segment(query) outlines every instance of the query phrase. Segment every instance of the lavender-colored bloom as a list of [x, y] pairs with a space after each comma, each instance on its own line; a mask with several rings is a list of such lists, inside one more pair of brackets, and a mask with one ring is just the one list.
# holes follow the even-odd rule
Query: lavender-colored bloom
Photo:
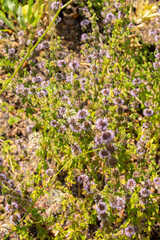
[[42, 81], [43, 81], [43, 80], [42, 76], [36, 76], [36, 83], [38, 83]]
[[156, 42], [159, 42], [160, 38], [160, 35], [156, 35], [154, 38]]
[[2, 182], [7, 180], [7, 178], [5, 174], [1, 173], [0, 174], [0, 183], [2, 180]]
[[24, 45], [26, 41], [27, 40], [23, 37], [19, 37], [19, 39], [18, 40], [20, 45]]
[[28, 46], [34, 43], [34, 41], [30, 39], [26, 41], [28, 42], [26, 43]]
[[100, 150], [99, 155], [100, 159], [101, 157], [102, 159], [107, 157], [111, 155], [110, 154], [107, 149], [103, 149], [101, 150]]
[[48, 81], [42, 81], [41, 84], [42, 87], [45, 88], [49, 86], [50, 82]]
[[81, 40], [82, 42], [86, 42], [87, 39], [88, 41], [88, 35], [85, 33], [81, 35]]
[[99, 213], [98, 218], [100, 221], [104, 221], [108, 220], [108, 214], [105, 212], [101, 212], [103, 213]]
[[35, 86], [31, 86], [33, 87], [29, 88], [29, 92], [27, 92], [31, 95], [36, 93], [36, 87]]
[[96, 209], [99, 214], [101, 213], [105, 213], [107, 210], [107, 206], [103, 201], [99, 201], [96, 206]]
[[79, 62], [74, 60], [75, 61], [73, 61], [69, 63], [69, 67], [73, 70], [80, 68], [79, 67]]
[[115, 8], [119, 9], [122, 5], [120, 4], [122, 3], [116, 2], [115, 4]]
[[156, 69], [160, 68], [160, 61], [156, 61], [153, 63], [153, 67]]
[[130, 238], [135, 234], [135, 232], [134, 227], [130, 226], [128, 226], [125, 230], [125, 235]]
[[104, 23], [108, 23], [112, 21], [115, 17], [113, 13], [112, 15], [111, 11], [110, 13], [108, 13], [104, 21]]
[[127, 182], [127, 188], [130, 190], [134, 190], [135, 186], [136, 188], [136, 183], [134, 179], [129, 179]]
[[103, 131], [107, 130], [108, 122], [107, 118], [102, 119], [104, 118], [100, 118], [96, 120], [96, 124], [95, 125], [98, 130]]
[[159, 177], [155, 177], [153, 180], [153, 182], [155, 186], [159, 186], [160, 184], [160, 178]]
[[96, 145], [96, 147], [102, 144], [102, 140], [100, 136], [95, 136], [94, 140]]
[[133, 97], [137, 97], [138, 96], [138, 92], [140, 92], [136, 89], [132, 90], [130, 91], [132, 92], [130, 92]]
[[116, 87], [113, 91], [115, 97], [116, 96], [120, 94], [120, 92]]
[[90, 21], [87, 19], [83, 19], [85, 20], [82, 20], [80, 24], [81, 24], [82, 27], [86, 26], [90, 24]]
[[149, 29], [148, 33], [149, 35], [153, 35], [157, 33], [156, 32], [154, 29]]
[[97, 73], [99, 68], [98, 67], [98, 66], [94, 64], [92, 65], [91, 65], [90, 69], [93, 74]]
[[10, 55], [16, 54], [15, 53], [15, 49], [13, 48], [12, 48], [8, 49], [9, 56]]
[[27, 96], [29, 92], [29, 89], [25, 87], [24, 89], [23, 87], [22, 95]]
[[57, 62], [57, 66], [60, 68], [64, 67], [66, 65], [66, 61], [64, 60], [58, 60]]
[[151, 109], [145, 109], [143, 112], [144, 116], [145, 116], [149, 117], [153, 115], [154, 111]]
[[1, 18], [0, 20], [0, 26], [1, 28], [4, 24], [3, 20]]
[[45, 173], [47, 174], [45, 175], [52, 176], [54, 171], [52, 170], [54, 169], [47, 169]]
[[143, 188], [142, 190], [141, 188], [140, 195], [143, 197], [148, 197], [150, 194], [150, 190], [149, 190], [145, 188]]
[[128, 27], [130, 28], [134, 28], [136, 26], [132, 23], [129, 23]]
[[126, 203], [125, 199], [118, 197], [116, 199], [116, 208], [117, 210], [121, 210], [125, 208], [125, 203]]
[[144, 121], [143, 126], [145, 128], [147, 128], [151, 126], [151, 122], [147, 122], [149, 121], [145, 122]]
[[97, 203], [103, 200], [101, 195], [100, 194], [96, 194], [98, 195], [94, 196], [94, 199], [96, 203]]
[[37, 97], [41, 98], [42, 97], [46, 96], [47, 95], [47, 91], [43, 90], [41, 90], [41, 91], [37, 93]]
[[16, 213], [10, 217], [10, 220], [13, 225], [16, 225], [19, 221], [20, 223], [21, 217], [18, 213], [17, 213]]
[[85, 175], [81, 175], [77, 177], [79, 178], [77, 180], [80, 184], [87, 183], [89, 181], [89, 177], [88, 176], [84, 174]]
[[19, 36], [24, 36], [24, 31], [20, 31], [16, 34]]
[[[59, 8], [59, 2], [57, 0], [55, 3], [54, 1], [51, 5], [51, 9], [56, 10], [60, 9]], [[61, 2], [61, 6], [62, 8], [62, 4]]]
[[77, 124], [77, 118], [73, 116], [68, 119], [69, 124], [73, 126]]
[[120, 19], [121, 19], [123, 15], [122, 15], [121, 11], [118, 11], [118, 13], [117, 18]]
[[88, 62], [86, 63], [91, 63], [93, 61], [92, 56], [93, 55], [87, 55], [86, 61]]
[[70, 129], [74, 132], [81, 132], [83, 129], [82, 125], [79, 123], [74, 124], [76, 125], [70, 125]]
[[63, 125], [59, 127], [58, 132], [63, 133], [65, 133], [67, 129], [65, 125]]
[[73, 80], [73, 75], [71, 73], [71, 75], [66, 77], [66, 82], [68, 82], [72, 84]]
[[8, 182], [9, 185], [12, 189], [14, 187], [14, 183], [13, 180], [9, 179]]
[[41, 43], [43, 47], [43, 49], [48, 49], [50, 45], [50, 42], [46, 40], [45, 40]]
[[57, 127], [58, 126], [58, 122], [56, 120], [52, 120], [51, 122], [50, 120], [50, 125], [53, 127]]
[[40, 29], [37, 34], [39, 37], [43, 35], [42, 34], [44, 33], [44, 30], [42, 29]]
[[147, 108], [151, 106], [151, 103], [148, 101], [147, 100], [144, 104], [146, 108], [147, 106]]
[[101, 138], [102, 143], [105, 144], [111, 142], [114, 138], [115, 137], [114, 133], [110, 130], [106, 130], [106, 131], [102, 133]]
[[136, 79], [133, 79], [132, 83], [134, 84], [132, 85], [137, 85], [141, 83], [141, 82], [140, 78], [135, 78]]
[[140, 177], [140, 173], [136, 171], [133, 173], [133, 177], [136, 178]]
[[113, 100], [113, 103], [116, 105], [123, 105], [124, 104], [124, 100], [119, 97], [117, 97], [117, 98]]
[[137, 154], [142, 155], [146, 152], [145, 151], [144, 147], [138, 146], [137, 149]]
[[2, 166], [4, 161], [2, 157], [0, 157], [0, 166]]
[[72, 150], [72, 154], [76, 156], [77, 155], [81, 154], [82, 150], [81, 149], [77, 143], [73, 143], [75, 144], [71, 146]]
[[32, 132], [33, 131], [33, 127], [35, 126], [32, 125], [28, 125], [26, 128], [26, 129], [28, 132]]
[[108, 96], [110, 92], [110, 90], [105, 88], [106, 89], [102, 89], [102, 93], [104, 96]]
[[89, 114], [88, 110], [84, 109], [80, 110], [79, 110], [77, 114], [77, 118], [80, 119], [85, 119]]
[[155, 59], [156, 57], [159, 61], [160, 59], [160, 53], [156, 53], [155, 55]]

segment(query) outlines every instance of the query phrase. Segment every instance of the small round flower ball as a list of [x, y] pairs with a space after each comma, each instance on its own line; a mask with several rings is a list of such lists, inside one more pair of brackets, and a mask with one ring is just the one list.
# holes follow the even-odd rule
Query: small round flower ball
[[143, 197], [148, 197], [150, 194], [150, 190], [149, 190], [145, 188], [143, 188], [142, 190], [141, 188], [140, 195]]
[[6, 181], [7, 179], [6, 175], [2, 173], [0, 173], [0, 182]]
[[106, 89], [102, 89], [101, 93], [102, 91], [102, 95], [104, 95], [106, 97], [109, 95], [110, 91], [111, 90], [104, 88]]
[[100, 213], [98, 214], [98, 218], [101, 222], [102, 221], [108, 220], [108, 214], [105, 212]]
[[43, 31], [45, 30], [41, 29], [37, 31], [39, 32], [37, 34], [39, 37], [43, 35], [42, 34], [45, 32]]
[[113, 13], [111, 13], [111, 12], [107, 14], [105, 19], [104, 22], [107, 23], [111, 22], [115, 17]]
[[118, 161], [116, 157], [114, 156], [110, 156], [107, 160], [107, 164], [111, 167], [115, 167], [117, 165]]
[[75, 60], [69, 63], [69, 67], [73, 70], [75, 70], [79, 68], [79, 62]]
[[97, 203], [103, 200], [101, 194], [96, 194], [98, 195], [94, 196], [94, 201]]
[[100, 118], [96, 120], [95, 126], [97, 129], [98, 130], [103, 131], [107, 130], [108, 123], [108, 119], [106, 118]]
[[58, 122], [55, 120], [51, 120], [50, 122], [50, 126], [55, 127], [59, 126], [58, 125]]
[[9, 50], [8, 48], [8, 54], [11, 55], [15, 54], [15, 49], [14, 48], [10, 48]]
[[118, 197], [116, 199], [116, 204], [115, 208], [118, 210], [121, 210], [125, 208], [125, 203], [126, 203], [125, 199]]
[[132, 189], [133, 191], [136, 186], [136, 183], [134, 179], [129, 179], [127, 182], [127, 188], [132, 191]]
[[2, 19], [0, 19], [0, 27], [3, 27], [4, 23]]
[[62, 59], [63, 60], [58, 60], [57, 62], [57, 66], [60, 68], [64, 67], [66, 65], [66, 61]]
[[28, 132], [32, 132], [33, 131], [33, 127], [35, 126], [32, 125], [28, 125], [26, 128], [26, 129]]
[[90, 24], [90, 21], [87, 19], [83, 19], [85, 20], [82, 20], [80, 24], [81, 24], [82, 27], [86, 26]]
[[157, 187], [160, 185], [160, 178], [159, 177], [155, 177], [153, 180], [154, 185]]
[[81, 40], [82, 42], [86, 42], [88, 39], [88, 34], [84, 33], [81, 35]]
[[110, 155], [110, 154], [107, 149], [102, 149], [101, 151], [100, 149], [99, 156], [101, 159], [111, 156]]
[[102, 133], [101, 138], [101, 139], [102, 144], [105, 144], [111, 142], [114, 138], [115, 137], [114, 133], [110, 130], [106, 130], [106, 131]]
[[105, 213], [107, 210], [107, 206], [103, 201], [99, 201], [96, 206], [96, 211], [97, 209], [98, 214], [103, 213]]
[[20, 222], [21, 218], [20, 214], [16, 213], [10, 217], [10, 220], [13, 225], [15, 225]]
[[143, 115], [149, 117], [153, 115], [154, 113], [155, 112], [151, 109], [146, 109], [143, 111]]
[[81, 184], [86, 183], [89, 181], [89, 177], [86, 175], [85, 174], [78, 176], [78, 177], [77, 181]]
[[129, 226], [127, 227], [126, 227], [125, 231], [125, 235], [130, 238], [135, 234], [135, 232], [134, 227], [130, 226]]
[[139, 85], [141, 82], [140, 78], [137, 78], [133, 79], [132, 83], [134, 84], [132, 85]]
[[[53, 2], [51, 5], [51, 9], [54, 10], [58, 10], [59, 8], [59, 1], [55, 1], [57, 2]], [[61, 2], [61, 6], [62, 8], [62, 4]]]
[[114, 99], [113, 102], [115, 105], [123, 105], [124, 104], [124, 100], [119, 97], [118, 97]]
[[85, 119], [89, 114], [88, 110], [84, 109], [80, 110], [79, 110], [77, 114], [77, 118], [80, 119]]
[[4, 161], [2, 157], [0, 157], [0, 166], [2, 166]]
[[52, 170], [54, 169], [49, 169], [51, 168], [47, 169], [45, 173], [47, 174], [45, 175], [52, 176], [54, 171]]
[[43, 97], [47, 95], [47, 91], [43, 90], [39, 91], [37, 94], [38, 99], [39, 98]]

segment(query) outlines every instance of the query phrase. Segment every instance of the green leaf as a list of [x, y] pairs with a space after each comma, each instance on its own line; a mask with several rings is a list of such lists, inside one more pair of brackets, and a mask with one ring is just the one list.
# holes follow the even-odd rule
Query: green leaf
[[25, 20], [24, 19], [22, 11], [22, 7], [20, 6], [19, 5], [17, 12], [18, 18], [17, 19], [22, 27], [25, 28], [26, 28]]
[[6, 17], [4, 13], [0, 10], [0, 19], [2, 19], [5, 24], [11, 29], [15, 31], [16, 31], [14, 26]]
[[11, 12], [13, 15], [15, 19], [16, 17], [16, 13], [18, 6], [18, 2], [16, 1], [6, 0], [6, 3], [8, 8]]

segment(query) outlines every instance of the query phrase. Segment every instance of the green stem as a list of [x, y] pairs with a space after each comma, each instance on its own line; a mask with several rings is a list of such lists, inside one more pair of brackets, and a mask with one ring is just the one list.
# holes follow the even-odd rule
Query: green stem
[[6, 80], [6, 83], [0, 92], [0, 94], [4, 91], [15, 76], [23, 64], [30, 55], [35, 49], [37, 46], [41, 41], [47, 33], [51, 27], [52, 25], [55, 21], [62, 9], [63, 9], [70, 4], [73, 0], [71, 0], [68, 2], [60, 8], [58, 10], [53, 19], [46, 30], [43, 34], [38, 40], [36, 44], [31, 48], [25, 56], [24, 58], [15, 71], [11, 77], [7, 82]]

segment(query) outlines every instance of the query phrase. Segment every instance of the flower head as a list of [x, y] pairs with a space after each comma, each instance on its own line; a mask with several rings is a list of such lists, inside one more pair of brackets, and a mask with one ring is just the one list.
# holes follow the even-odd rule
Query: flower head
[[143, 197], [148, 197], [150, 194], [150, 190], [149, 190], [145, 188], [143, 188], [142, 190], [141, 188], [140, 195]]
[[145, 109], [143, 112], [144, 116], [145, 116], [149, 117], [153, 115], [154, 111], [151, 109]]
[[107, 130], [108, 122], [107, 118], [101, 118], [97, 119], [97, 120], [95, 125], [98, 130], [102, 131], [106, 131]]
[[133, 179], [129, 179], [127, 182], [127, 187], [129, 190], [133, 190], [135, 188], [136, 184], [135, 180]]
[[101, 138], [102, 143], [105, 143], [103, 144], [111, 142], [114, 138], [115, 137], [114, 133], [110, 130], [106, 130], [106, 131], [102, 133]]
[[135, 232], [134, 227], [130, 226], [128, 226], [125, 230], [125, 235], [130, 238], [135, 234]]
[[107, 210], [107, 206], [103, 201], [99, 201], [96, 206], [96, 209], [99, 214], [101, 213], [105, 213]]

